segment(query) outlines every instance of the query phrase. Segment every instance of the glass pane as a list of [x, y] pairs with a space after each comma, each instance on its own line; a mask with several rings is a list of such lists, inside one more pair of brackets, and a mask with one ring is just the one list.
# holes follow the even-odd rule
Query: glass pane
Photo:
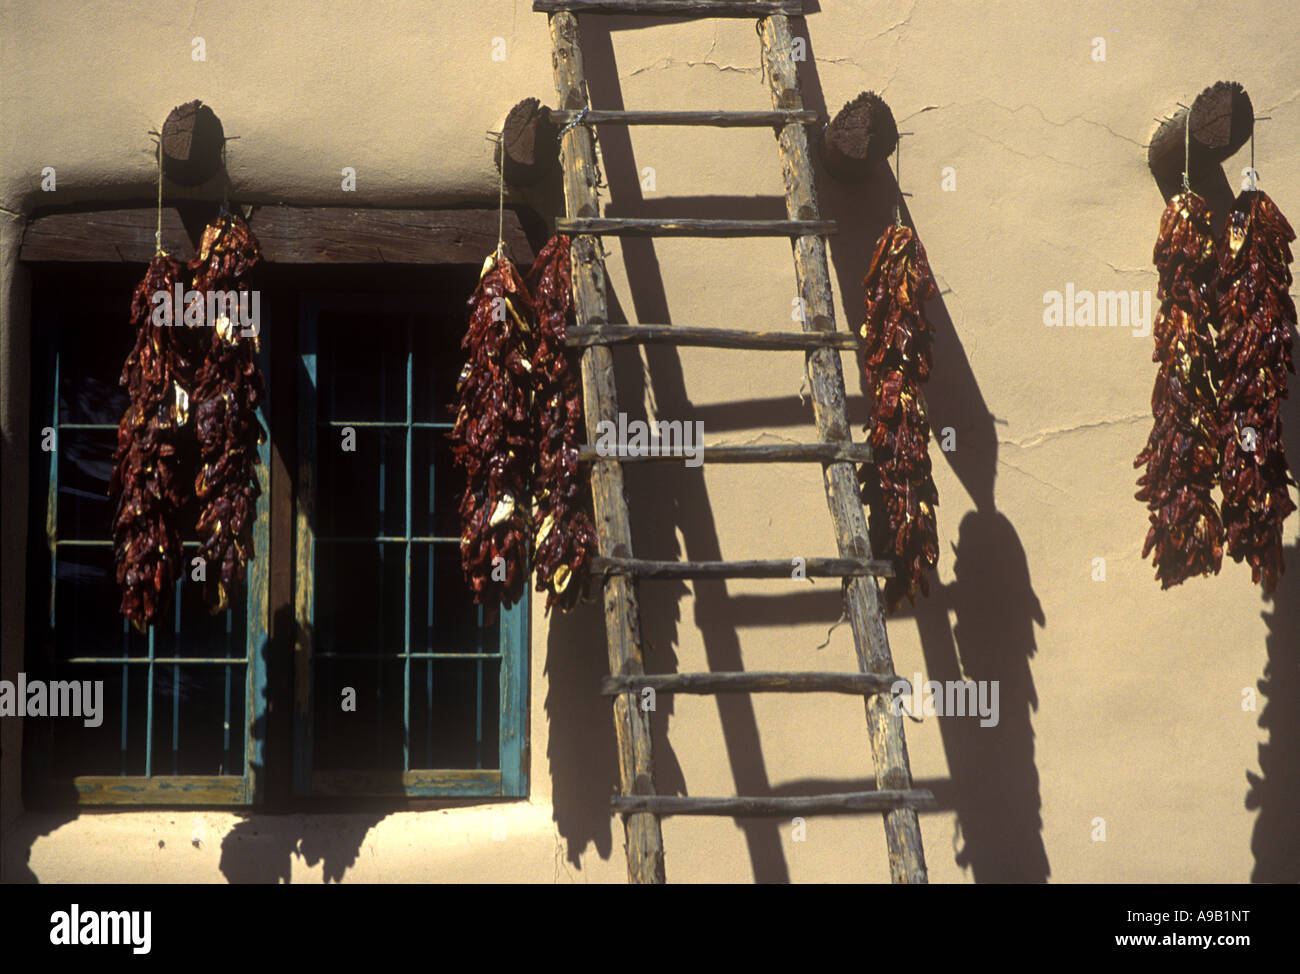
[[495, 653], [499, 651], [499, 611], [496, 606], [484, 607], [476, 606], [463, 577], [458, 543], [421, 544], [413, 545], [411, 571], [411, 647], [413, 652], [456, 653]]
[[[60, 665], [54, 679], [62, 681], [103, 681], [101, 712], [102, 723], [97, 727], [86, 727], [83, 719], [64, 717], [37, 718], [28, 722], [26, 733], [38, 734], [45, 756], [41, 764], [57, 777], [80, 775], [143, 775], [145, 770], [145, 744], [148, 667], [136, 664]], [[123, 694], [127, 705], [125, 747], [123, 743]], [[89, 712], [90, 705], [84, 698], [83, 684], [83, 713]]]
[[[57, 658], [148, 656], [148, 637], [128, 625], [120, 613], [121, 592], [116, 582], [113, 551], [110, 546], [82, 547], [60, 546], [55, 585], [55, 626], [52, 633], [46, 630], [47, 638], [52, 640]], [[34, 586], [41, 582], [32, 578]]]
[[56, 459], [58, 466], [58, 521], [60, 536], [81, 539], [107, 539], [111, 537], [113, 519], [116, 509], [108, 497], [108, 492], [116, 443], [116, 430], [99, 430], [64, 429], [59, 431], [56, 442]]
[[[325, 659], [316, 661], [314, 679], [314, 721], [313, 762], [317, 770], [390, 770], [395, 772], [394, 786], [399, 785], [403, 764], [403, 662]], [[343, 711], [344, 692], [348, 687], [355, 691], [355, 711]]]
[[424, 769], [497, 769], [499, 765], [499, 725], [500, 663], [496, 660], [420, 660], [411, 662], [411, 733], [412, 767]]
[[320, 652], [400, 654], [403, 650], [403, 626], [405, 606], [405, 552], [403, 543], [341, 543], [317, 542], [315, 608], [316, 646]]
[[412, 497], [413, 501], [412, 534], [418, 537], [435, 537], [460, 538], [460, 528], [459, 506], [466, 482], [464, 472], [453, 464], [451, 445], [444, 429], [415, 429], [412, 435]]
[[317, 445], [317, 511], [316, 530], [318, 537], [376, 538], [382, 536], [403, 536], [405, 532], [405, 431], [362, 427], [355, 428], [354, 451], [344, 452], [342, 430], [326, 427], [319, 431]]
[[118, 384], [121, 368], [134, 343], [134, 329], [129, 322], [129, 297], [118, 312], [88, 310], [59, 316], [60, 358], [59, 420], [63, 423], [119, 423], [128, 403], [127, 391]]
[[153, 768], [155, 774], [193, 774], [197, 775], [242, 774], [244, 769], [244, 702], [246, 678], [244, 665], [161, 665], [155, 665]]
[[319, 420], [406, 422], [406, 366], [407, 314], [323, 311], [319, 316], [317, 376], [323, 380], [318, 402]]
[[[413, 316], [413, 341], [414, 415], [417, 422], [449, 422], [455, 420], [456, 385], [467, 355], [459, 344], [465, 332], [469, 315], [467, 311], [457, 316], [425, 314]], [[471, 294], [475, 283], [471, 281], [465, 294]]]

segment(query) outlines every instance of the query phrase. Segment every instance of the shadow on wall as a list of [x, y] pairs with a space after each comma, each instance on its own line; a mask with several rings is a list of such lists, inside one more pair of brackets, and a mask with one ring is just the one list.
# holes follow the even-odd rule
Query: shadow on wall
[[[1269, 626], [1266, 663], [1262, 679], [1256, 684], [1264, 703], [1257, 724], [1268, 731], [1268, 742], [1258, 745], [1259, 774], [1246, 770], [1249, 789], [1245, 798], [1245, 808], [1258, 812], [1251, 842], [1255, 863], [1251, 878], [1256, 883], [1300, 883], [1300, 544], [1293, 543], [1284, 549], [1285, 571], [1274, 594], [1263, 598], [1273, 609], [1262, 614]], [[1293, 477], [1300, 466], [1300, 398], [1293, 396], [1283, 406], [1284, 443]], [[1294, 520], [1288, 520], [1288, 528], [1294, 533]]]
[[[977, 507], [959, 523], [954, 581], [940, 587], [932, 580], [930, 598], [921, 597], [909, 612], [916, 618], [929, 680], [998, 681], [1000, 722], [987, 728], [970, 718], [939, 719], [939, 727], [952, 780], [947, 792], [957, 812], [961, 843], [954, 860], [980, 883], [1043, 883], [1051, 871], [1042, 836], [1041, 800], [1035, 759], [1032, 715], [1039, 707], [1029, 662], [1037, 651], [1034, 626], [1046, 627], [1045, 615], [1032, 586], [1026, 555], [1014, 526], [996, 507], [994, 495], [998, 445], [994, 418], [987, 407], [941, 293], [925, 309], [935, 332], [932, 373], [924, 391], [936, 437], [947, 426], [956, 432], [956, 450], [944, 452], [933, 442], [930, 453], [947, 461]], [[837, 221], [838, 232], [829, 238], [832, 263], [851, 328], [856, 328], [864, 312], [863, 283], [877, 238], [891, 220], [899, 191], [891, 169], [884, 166], [868, 183], [847, 186], [818, 166], [821, 213]], [[815, 56], [804, 20], [794, 20], [794, 30], [807, 43], [808, 59], [799, 66], [805, 106], [830, 117], [837, 108], [826, 105], [815, 66]], [[859, 426], [865, 423], [869, 390], [858, 368], [864, 414], [852, 417]], [[914, 185], [916, 192], [939, 191], [937, 178], [931, 183]], [[939, 507], [940, 537], [952, 535]], [[903, 224], [915, 227], [905, 204], [901, 206]], [[949, 609], [956, 613], [956, 625], [949, 626]]]
[[[267, 675], [263, 706], [250, 731], [252, 740], [261, 747], [264, 762], [252, 765], [265, 782], [277, 785], [276, 791], [265, 796], [267, 807], [237, 823], [223, 839], [218, 869], [229, 883], [290, 883], [292, 876], [292, 860], [296, 854], [312, 869], [321, 862], [324, 883], [341, 882], [347, 871], [355, 865], [367, 833], [393, 809], [391, 800], [382, 808], [359, 806], [345, 812], [301, 814], [276, 811], [291, 807], [286, 784], [292, 780], [291, 715], [269, 705], [276, 695], [272, 687], [292, 687], [293, 636], [296, 624], [291, 607], [284, 605], [274, 615], [270, 638], [261, 647]], [[391, 785], [401, 785], [401, 773], [393, 771]], [[268, 736], [282, 744], [276, 748], [267, 747]], [[275, 721], [274, 734], [268, 735], [268, 724]]]
[[[602, 747], [597, 768], [561, 751], [575, 730], [564, 726], [579, 712], [589, 716], [591, 729], [603, 725], [603, 738], [611, 740], [609, 700], [596, 696], [600, 675], [607, 671], [598, 608], [587, 619], [561, 620], [552, 630], [547, 662], [552, 684], [548, 701], [552, 738], [551, 753], [556, 820], [572, 863], [588, 840], [600, 850], [610, 847], [607, 796], [618, 788], [618, 767]], [[675, 465], [628, 468], [626, 491], [633, 517], [634, 549], [641, 558], [715, 560], [724, 557], [702, 471]], [[644, 200], [628, 130], [613, 125], [599, 132], [603, 169], [608, 182], [606, 216], [647, 216], [688, 213], [701, 218], [783, 217], [783, 201], [733, 197]], [[675, 348], [647, 346], [644, 365], [637, 349], [615, 349], [615, 365], [620, 407], [632, 419], [644, 419], [647, 383], [660, 417], [687, 420], [705, 418], [691, 403]], [[716, 697], [722, 734], [737, 795], [771, 795], [753, 702], [747, 694]], [[714, 671], [744, 670], [737, 628], [744, 616], [721, 581], [698, 581], [693, 585], [694, 621], [703, 641], [708, 668]], [[682, 598], [690, 592], [683, 584], [658, 582], [640, 587], [646, 672], [675, 673]], [[644, 18], [607, 17], [583, 23], [585, 65], [594, 109], [624, 108], [611, 34], [615, 30], [645, 28]], [[636, 320], [642, 323], [672, 323], [653, 240], [624, 238], [622, 248]], [[736, 822], [746, 841], [756, 882], [790, 881], [777, 821], [742, 819]], [[662, 695], [652, 719], [656, 754], [656, 787], [660, 794], [685, 794], [687, 789], [666, 731], [673, 711], [672, 696]], [[556, 705], [570, 692], [555, 680], [561, 672], [574, 676], [573, 688], [591, 700], [569, 700], [562, 713]], [[742, 426], [753, 427], [770, 421], [763, 410], [744, 410]], [[627, 323], [627, 316], [611, 292], [609, 322]], [[566, 659], [589, 646], [594, 660]], [[804, 406], [796, 423], [810, 422], [811, 410]], [[672, 850], [667, 851], [666, 870], [672, 877]], [[595, 812], [579, 805], [595, 800]], [[836, 603], [827, 621], [840, 614]]]
[[[919, 605], [916, 614], [931, 679], [999, 680], [1001, 723], [981, 729], [976, 721], [942, 721], [941, 730], [953, 780], [943, 791], [958, 811], [964, 844], [956, 859], [982, 882], [1044, 882], [1050, 871], [1043, 843], [1031, 714], [1038, 704], [1028, 663], [1036, 650], [1033, 627], [1046, 625], [1017, 533], [994, 504], [997, 444], [992, 420], [943, 302], [937, 299], [930, 310], [936, 330], [935, 373], [927, 390], [933, 425], [957, 430], [958, 451], [944, 456], [977, 504], [958, 531], [956, 579]], [[593, 647], [593, 659], [577, 658], [574, 647], [604, 643], [598, 607], [556, 622], [547, 655], [556, 818], [573, 862], [588, 840], [604, 855], [611, 842], [603, 798], [618, 785], [612, 746], [598, 749], [593, 767], [588, 728], [610, 741], [608, 701], [590, 706], [606, 663]], [[634, 516], [636, 553], [646, 557], [708, 559], [724, 558], [702, 475], [697, 470], [629, 469], [627, 491]], [[635, 351], [618, 350], [615, 357], [621, 409], [642, 417], [647, 378], [660, 416], [705, 421], [711, 431], [810, 424], [812, 411], [796, 394], [694, 408], [685, 389], [676, 349], [652, 346], [645, 349], [645, 369]], [[834, 590], [732, 597], [721, 581], [694, 584], [695, 617], [710, 670], [742, 670], [738, 624], [780, 626], [839, 617], [842, 599]], [[865, 186], [847, 187], [818, 172], [823, 215], [838, 221], [840, 232], [830, 238], [833, 262], [851, 319], [862, 305], [861, 283], [877, 237], [891, 215], [896, 186], [885, 172]], [[599, 132], [609, 196], [607, 215], [648, 216], [687, 212], [702, 218], [785, 218], [785, 203], [781, 198], [709, 197], [644, 200], [627, 130], [612, 126]], [[772, 789], [767, 777], [753, 705], [747, 694], [718, 697], [720, 721], [737, 794], [784, 794], [789, 788]], [[637, 19], [614, 17], [584, 24], [584, 54], [595, 109], [624, 108], [610, 32], [645, 26]], [[635, 316], [641, 323], [671, 323], [652, 240], [624, 239], [623, 250]], [[648, 672], [675, 672], [675, 658], [656, 661], [657, 647], [675, 646], [684, 586], [653, 585], [641, 588]], [[755, 880], [787, 883], [789, 875], [777, 822], [741, 819]], [[686, 792], [665, 734], [670, 709], [660, 707], [655, 728], [660, 793]], [[801, 78], [807, 108], [826, 111], [804, 20], [794, 20], [810, 51]], [[866, 422], [866, 398], [850, 399], [851, 418], [859, 427]], [[611, 293], [610, 322], [626, 322]], [[948, 607], [957, 611], [957, 627], [948, 627]]]

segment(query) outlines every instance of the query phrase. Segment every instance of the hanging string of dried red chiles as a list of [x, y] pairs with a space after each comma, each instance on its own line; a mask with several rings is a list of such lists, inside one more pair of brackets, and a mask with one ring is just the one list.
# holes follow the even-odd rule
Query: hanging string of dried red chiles
[[132, 295], [130, 319], [136, 330], [135, 343], [124, 364], [119, 383], [128, 390], [128, 406], [120, 422], [108, 495], [116, 504], [112, 528], [116, 579], [122, 590], [121, 613], [140, 631], [165, 615], [171, 604], [183, 566], [180, 523], [190, 495], [196, 449], [185, 429], [189, 419], [197, 349], [193, 332], [170, 325], [180, 321], [180, 309], [173, 307], [175, 288], [182, 278], [183, 266], [159, 249]]
[[456, 421], [450, 435], [454, 463], [465, 471], [467, 483], [460, 505], [462, 567], [476, 603], [514, 604], [521, 597], [526, 577], [528, 526], [527, 508], [534, 456], [532, 408], [533, 395], [532, 362], [535, 348], [534, 309], [528, 291], [513, 263], [500, 250], [486, 258], [477, 288], [469, 301], [470, 321], [460, 346], [470, 354], [457, 384]]
[[135, 345], [125, 362], [120, 382], [129, 390], [128, 407], [120, 423], [109, 494], [117, 502], [113, 531], [117, 581], [123, 590], [121, 612], [140, 632], [166, 614], [184, 567], [180, 529], [196, 515], [201, 555], [205, 562], [205, 594], [213, 613], [228, 608], [233, 587], [244, 579], [260, 490], [254, 468], [263, 433], [255, 411], [262, 398], [263, 381], [255, 362], [257, 337], [246, 338], [230, 315], [242, 320], [251, 303], [220, 304], [222, 313], [209, 322], [208, 292], [234, 292], [248, 297], [246, 274], [261, 259], [257, 244], [241, 217], [225, 213], [204, 231], [197, 257], [191, 262], [193, 296], [185, 307], [175, 307], [185, 268], [162, 251], [160, 218], [157, 253], [132, 296], [131, 320], [137, 329]]
[[1296, 235], [1274, 202], [1261, 190], [1241, 192], [1223, 230], [1218, 257], [1218, 309], [1222, 322], [1217, 355], [1223, 380], [1219, 392], [1219, 434], [1223, 452], [1220, 478], [1223, 497], [1222, 515], [1228, 554], [1237, 561], [1250, 563], [1253, 583], [1262, 581], [1265, 592], [1273, 593], [1283, 570], [1282, 524], [1295, 507], [1288, 493], [1290, 478], [1282, 441], [1281, 402], [1287, 395], [1286, 372], [1296, 372], [1292, 356], [1292, 332], [1296, 325], [1296, 307], [1288, 291], [1292, 281], [1290, 243]]
[[535, 388], [533, 407], [536, 468], [534, 479], [534, 558], [537, 590], [547, 592], [547, 607], [572, 608], [586, 592], [590, 558], [598, 552], [598, 542], [593, 524], [585, 511], [585, 494], [579, 473], [578, 428], [583, 416], [579, 384], [564, 347], [572, 305], [569, 237], [556, 234], [539, 253], [526, 280], [534, 295], [537, 315], [537, 341], [532, 372]]
[[[205, 360], [197, 375], [193, 402], [201, 463], [193, 484], [201, 506], [197, 526], [205, 568], [205, 597], [213, 614], [229, 607], [232, 590], [246, 578], [246, 564], [252, 555], [254, 526], [260, 487], [255, 466], [260, 463], [258, 449], [265, 435], [255, 412], [264, 395], [264, 381], [255, 359], [259, 346], [260, 323], [256, 321], [248, 276], [261, 261], [260, 246], [239, 214], [224, 213], [204, 230], [198, 253], [191, 262], [197, 316], [208, 329], [201, 334], [207, 346]], [[209, 295], [215, 292], [235, 301], [234, 306], [223, 301], [208, 321]]]
[[1158, 295], [1161, 303], [1154, 327], [1153, 359], [1159, 366], [1151, 401], [1154, 424], [1147, 444], [1134, 461], [1135, 468], [1146, 464], [1136, 497], [1148, 504], [1150, 526], [1140, 557], [1153, 552], [1157, 578], [1166, 589], [1198, 574], [1218, 573], [1221, 565], [1223, 532], [1219, 512], [1211, 492], [1218, 479], [1220, 459], [1215, 378], [1217, 369], [1212, 332], [1217, 323], [1214, 289], [1217, 266], [1208, 207], [1200, 196], [1188, 189], [1172, 198], [1163, 213], [1153, 258], [1159, 274]]
[[911, 604], [918, 591], [929, 596], [927, 575], [938, 563], [938, 544], [935, 508], [939, 504], [928, 452], [930, 430], [920, 384], [929, 378], [933, 332], [924, 314], [924, 301], [938, 294], [923, 246], [911, 229], [896, 223], [885, 230], [878, 242], [864, 284], [866, 292], [866, 319], [859, 332], [863, 341], [863, 366], [871, 391], [869, 436], [874, 462], [861, 471], [862, 499], [868, 505], [871, 546], [877, 557], [892, 560], [895, 574], [885, 582], [884, 596], [890, 611], [897, 609], [905, 595]]
[[477, 290], [470, 300], [470, 323], [461, 345], [470, 354], [458, 382], [457, 419], [451, 435], [455, 463], [466, 472], [467, 483], [460, 508], [462, 566], [476, 602], [513, 604], [522, 595], [531, 536], [538, 591], [547, 592], [547, 607], [572, 608], [586, 592], [590, 560], [598, 548], [594, 527], [586, 511], [578, 460], [578, 430], [582, 415], [580, 388], [563, 346], [572, 307], [569, 238], [558, 234], [540, 251], [525, 282], [502, 253], [489, 256]]

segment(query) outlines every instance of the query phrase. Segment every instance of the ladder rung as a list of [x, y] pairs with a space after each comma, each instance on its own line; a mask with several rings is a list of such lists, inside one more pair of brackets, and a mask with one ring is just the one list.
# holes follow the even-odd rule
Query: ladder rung
[[799, 693], [824, 692], [863, 695], [887, 693], [900, 678], [895, 675], [866, 674], [857, 672], [806, 672], [748, 671], [606, 676], [602, 681], [601, 694], [610, 696], [625, 692], [638, 692], [646, 687], [664, 693], [707, 694], [742, 692], [776, 692]]
[[639, 343], [754, 350], [810, 350], [827, 347], [845, 350], [856, 350], [859, 340], [851, 333], [838, 331], [804, 332], [754, 332], [742, 330], [650, 324], [638, 325], [576, 326], [567, 330], [566, 345], [577, 347]]
[[532, 11], [551, 13], [558, 12], [614, 14], [714, 17], [762, 17], [778, 14], [793, 16], [803, 16], [803, 0], [534, 0]]
[[[869, 463], [872, 458], [871, 446], [865, 443], [814, 443], [810, 444], [769, 444], [722, 446], [698, 446], [702, 460], [709, 463], [808, 462], [829, 463], [836, 462]], [[620, 445], [616, 454], [607, 457], [598, 452], [598, 447], [589, 444], [579, 447], [579, 461], [594, 462], [604, 459], [620, 462], [681, 462], [685, 458], [679, 449], [676, 455], [666, 451], [659, 455], [648, 455], [630, 452], [625, 445]]]
[[794, 578], [796, 569], [805, 577], [841, 577], [858, 576], [893, 577], [893, 568], [889, 562], [852, 558], [806, 558], [797, 566], [794, 559], [727, 561], [663, 561], [597, 556], [591, 560], [591, 573], [596, 576], [631, 575], [645, 579], [670, 580], [701, 578]]
[[833, 221], [790, 220], [741, 220], [674, 218], [561, 218], [556, 220], [556, 232], [569, 235], [640, 236], [740, 237], [822, 235], [834, 233], [837, 227]]
[[588, 110], [584, 112], [573, 110], [550, 110], [549, 117], [554, 124], [562, 125], [577, 121], [598, 124], [740, 127], [760, 127], [777, 126], [794, 123], [813, 124], [821, 120], [819, 114], [811, 109], [796, 110], [745, 111], [705, 110]]
[[900, 808], [934, 808], [936, 804], [933, 794], [928, 790], [915, 789], [903, 791], [886, 790], [791, 797], [699, 797], [644, 795], [612, 796], [611, 805], [618, 813], [649, 812], [657, 815], [782, 816], [796, 814], [811, 814], [853, 811], [882, 812]]

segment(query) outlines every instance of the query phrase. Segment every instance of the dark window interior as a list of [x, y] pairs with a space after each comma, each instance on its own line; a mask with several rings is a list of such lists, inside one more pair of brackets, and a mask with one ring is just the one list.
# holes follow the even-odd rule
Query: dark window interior
[[[288, 799], [293, 762], [294, 503], [298, 465], [301, 331], [312, 326], [318, 339], [316, 464], [315, 663], [312, 679], [311, 767], [319, 771], [499, 768], [501, 651], [498, 613], [473, 606], [459, 564], [457, 507], [463, 484], [445, 439], [463, 353], [459, 346], [478, 267], [267, 266], [262, 276], [262, 359], [268, 382], [271, 490], [258, 504], [270, 524], [269, 645], [247, 647], [243, 592], [232, 612], [209, 616], [198, 584], [182, 580], [172, 621], [153, 630], [153, 656], [183, 662], [150, 665], [150, 637], [128, 629], [118, 611], [107, 489], [118, 422], [127, 402], [117, 377], [134, 339], [127, 308], [142, 268], [136, 265], [33, 264], [32, 456], [26, 673], [31, 678], [105, 680], [104, 722], [98, 729], [73, 719], [32, 721], [25, 736], [25, 775], [47, 783], [84, 775], [239, 775], [244, 773], [246, 667], [264, 651], [270, 705], [250, 728], [266, 745], [266, 784], [274, 802]], [[57, 423], [57, 446], [52, 454], [40, 450], [40, 428]], [[356, 423], [356, 453], [340, 450], [341, 427]], [[341, 711], [341, 688], [356, 689], [357, 713]], [[52, 556], [46, 525], [59, 541]]]

